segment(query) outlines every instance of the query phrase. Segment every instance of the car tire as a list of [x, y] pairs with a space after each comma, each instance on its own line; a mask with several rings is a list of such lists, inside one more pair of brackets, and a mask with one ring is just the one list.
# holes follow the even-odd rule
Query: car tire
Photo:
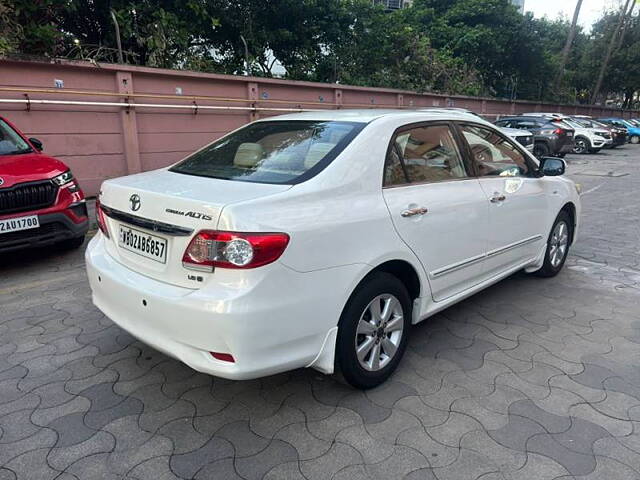
[[630, 143], [635, 144], [639, 144], [640, 142], [640, 136], [636, 135], [635, 135], [630, 138]]
[[[396, 276], [383, 272], [375, 272], [367, 277], [355, 290], [348, 301], [339, 320], [335, 359], [337, 371], [348, 384], [359, 389], [369, 389], [377, 386], [387, 380], [397, 367], [406, 349], [411, 325], [412, 306], [410, 297], [405, 286]], [[380, 313], [376, 318], [375, 311]]]
[[548, 146], [544, 143], [537, 143], [534, 145], [533, 154], [538, 158], [542, 158], [546, 156], [549, 156], [550, 152], [550, 150]]
[[540, 277], [552, 277], [558, 274], [562, 269], [565, 263], [569, 249], [573, 231], [573, 225], [569, 214], [563, 209], [557, 216], [547, 240], [547, 244], [543, 266], [537, 271], [533, 273]]
[[591, 144], [588, 139], [587, 139], [583, 137], [578, 137], [575, 139], [575, 143], [573, 149], [573, 153], [578, 154], [583, 154], [591, 151]]
[[85, 240], [85, 236], [83, 234], [82, 236], [73, 238], [68, 240], [66, 240], [60, 243], [60, 245], [63, 249], [70, 250], [74, 250], [79, 248], [83, 245]]

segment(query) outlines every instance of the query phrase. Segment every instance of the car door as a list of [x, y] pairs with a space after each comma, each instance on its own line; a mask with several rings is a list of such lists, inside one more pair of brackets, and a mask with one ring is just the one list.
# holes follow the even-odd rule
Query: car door
[[416, 255], [427, 272], [434, 301], [441, 301], [478, 283], [482, 272], [482, 264], [487, 246], [488, 202], [477, 178], [473, 176], [468, 160], [461, 152], [458, 134], [451, 123], [427, 123], [402, 127], [394, 135], [388, 149], [383, 186], [383, 195], [398, 234]]
[[460, 128], [489, 207], [489, 227], [487, 256], [483, 264], [484, 268], [483, 277], [489, 278], [529, 262], [537, 256], [546, 242], [547, 197], [544, 188], [543, 180], [537, 173], [537, 165], [514, 143], [492, 128], [473, 124], [461, 124]]

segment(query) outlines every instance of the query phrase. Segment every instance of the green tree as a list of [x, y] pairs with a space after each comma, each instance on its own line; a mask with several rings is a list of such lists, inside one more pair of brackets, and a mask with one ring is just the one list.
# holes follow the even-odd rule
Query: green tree
[[3, 23], [1, 30], [9, 29], [9, 37], [5, 40], [16, 52], [44, 56], [55, 56], [61, 53], [64, 47], [65, 34], [59, 27], [56, 17], [56, 13], [62, 10], [65, 4], [64, 0], [0, 0], [0, 8], [4, 10], [8, 23]]
[[0, 55], [3, 55], [14, 52], [17, 48], [22, 37], [22, 28], [15, 20], [15, 15], [14, 6], [8, 2], [0, 1]]

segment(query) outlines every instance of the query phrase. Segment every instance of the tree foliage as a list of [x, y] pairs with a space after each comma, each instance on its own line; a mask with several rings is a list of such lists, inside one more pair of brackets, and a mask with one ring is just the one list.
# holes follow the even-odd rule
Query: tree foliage
[[[606, 13], [589, 34], [578, 28], [560, 84], [555, 82], [561, 63], [561, 53], [570, 29], [567, 19], [532, 18], [531, 14], [522, 15], [506, 0], [415, 0], [410, 8], [391, 12], [367, 0], [0, 0], [0, 54], [15, 52], [23, 54], [93, 59], [97, 61], [115, 61], [116, 41], [113, 13], [119, 27], [126, 62], [150, 66], [264, 76], [272, 76], [284, 68], [286, 78], [464, 94], [560, 101], [587, 101], [617, 13]], [[620, 101], [630, 106], [639, 87], [640, 25], [637, 16], [627, 25], [624, 41], [614, 54], [602, 88], [620, 94]]]

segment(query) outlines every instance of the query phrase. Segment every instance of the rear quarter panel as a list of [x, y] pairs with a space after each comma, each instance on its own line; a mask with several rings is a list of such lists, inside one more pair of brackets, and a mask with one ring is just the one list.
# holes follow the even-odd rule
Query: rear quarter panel
[[271, 231], [288, 233], [291, 238], [290, 243], [280, 260], [284, 265], [301, 272], [307, 272], [355, 264], [363, 265], [363, 273], [388, 260], [398, 259], [408, 261], [424, 280], [424, 271], [415, 256], [397, 234], [382, 195], [382, 179], [387, 146], [399, 120], [391, 121], [380, 119], [367, 126], [341, 154], [326, 168], [315, 177], [293, 187], [289, 191], [260, 200], [230, 204], [222, 210], [218, 226], [219, 230], [246, 231]]

